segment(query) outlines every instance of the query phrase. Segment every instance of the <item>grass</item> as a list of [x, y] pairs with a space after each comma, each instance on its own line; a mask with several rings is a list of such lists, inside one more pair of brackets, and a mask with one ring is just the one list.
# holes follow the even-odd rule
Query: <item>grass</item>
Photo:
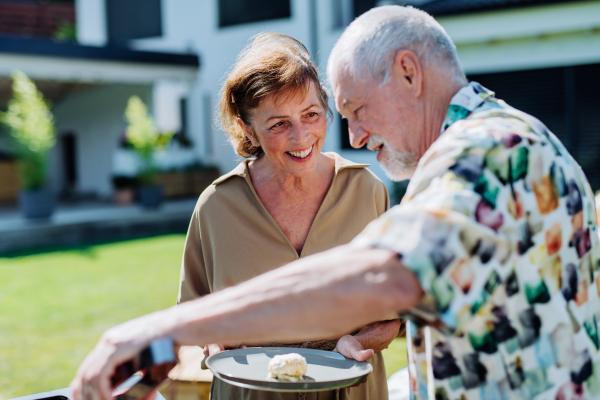
[[179, 269], [184, 239], [183, 234], [94, 246], [54, 252], [0, 259], [0, 396], [6, 399], [68, 386], [83, 358], [91, 350], [103, 331], [109, 327], [140, 315], [173, 305], [176, 300]]
[[[28, 254], [0, 258], [0, 400], [51, 390], [68, 386], [83, 358], [93, 347], [104, 330], [114, 325], [144, 314], [173, 305], [176, 299], [180, 263], [185, 235], [168, 235], [159, 237], [67, 249], [58, 251]], [[384, 353], [388, 376], [406, 364], [405, 342], [398, 338]]]
[[406, 338], [397, 338], [389, 345], [387, 349], [383, 351], [384, 361], [386, 369], [387, 379], [394, 373], [403, 368], [407, 366]]

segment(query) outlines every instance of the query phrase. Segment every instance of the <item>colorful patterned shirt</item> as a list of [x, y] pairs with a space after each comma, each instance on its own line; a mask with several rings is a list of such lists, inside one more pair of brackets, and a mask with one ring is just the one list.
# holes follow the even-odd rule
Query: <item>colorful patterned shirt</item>
[[426, 297], [405, 315], [410, 321], [407, 334], [412, 399], [503, 399], [600, 399], [600, 341], [598, 330], [600, 315], [600, 249], [596, 225], [594, 197], [585, 175], [557, 138], [538, 120], [509, 106], [477, 83], [471, 83], [459, 91], [452, 99], [440, 137], [422, 157], [402, 203], [372, 222], [352, 243], [357, 246], [371, 246], [393, 250], [419, 279]]

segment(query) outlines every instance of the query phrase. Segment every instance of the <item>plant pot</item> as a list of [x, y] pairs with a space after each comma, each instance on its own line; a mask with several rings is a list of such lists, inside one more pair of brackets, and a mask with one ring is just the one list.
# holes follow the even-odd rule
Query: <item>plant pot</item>
[[135, 192], [134, 189], [130, 188], [120, 188], [122, 189], [117, 189], [114, 194], [114, 202], [120, 205], [125, 205], [132, 204], [135, 196]]
[[52, 215], [55, 205], [55, 196], [53, 192], [47, 188], [41, 188], [43, 189], [31, 190], [22, 190], [19, 194], [19, 207], [24, 217], [28, 219], [47, 219]]
[[144, 185], [139, 188], [139, 196], [141, 205], [145, 208], [158, 208], [162, 204], [164, 196], [164, 190], [162, 186], [158, 185]]

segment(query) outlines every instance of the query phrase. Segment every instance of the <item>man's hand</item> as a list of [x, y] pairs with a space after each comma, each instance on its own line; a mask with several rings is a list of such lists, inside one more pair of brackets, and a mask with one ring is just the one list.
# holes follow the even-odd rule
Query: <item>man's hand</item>
[[144, 347], [147, 343], [136, 343], [132, 341], [127, 341], [121, 342], [112, 340], [110, 332], [106, 332], [102, 337], [97, 345], [94, 349], [86, 358], [78, 370], [77, 374], [71, 384], [74, 400], [109, 400], [112, 396], [111, 378], [117, 366], [137, 355]]
[[401, 325], [400, 320], [390, 320], [392, 321], [378, 322], [364, 326], [356, 335], [346, 335], [340, 338], [334, 351], [338, 352], [346, 357], [355, 359], [358, 361], [366, 361], [372, 357], [375, 353], [380, 352], [388, 347], [391, 342], [398, 336]]
[[[134, 357], [154, 339], [168, 337], [177, 345], [204, 345], [208, 343], [244, 343], [254, 344], [278, 340], [293, 343], [340, 335], [376, 320], [380, 320], [396, 312], [401, 312], [415, 306], [423, 296], [423, 291], [415, 274], [403, 266], [396, 253], [382, 249], [341, 246], [334, 249], [304, 258], [238, 285], [178, 306], [141, 317], [111, 329], [105, 333], [96, 347], [85, 360], [72, 383], [74, 400], [111, 400], [111, 378], [117, 366]], [[370, 358], [372, 350], [379, 351], [386, 347], [398, 333], [398, 326], [387, 331], [388, 324], [399, 324], [398, 321], [368, 325], [354, 337], [366, 353], [344, 347], [345, 339], [338, 344], [338, 352], [359, 359]]]

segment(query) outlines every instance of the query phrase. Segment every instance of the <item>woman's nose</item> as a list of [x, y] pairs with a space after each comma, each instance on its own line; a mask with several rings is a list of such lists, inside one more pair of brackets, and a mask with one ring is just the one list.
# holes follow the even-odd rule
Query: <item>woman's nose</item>
[[350, 142], [353, 147], [358, 149], [366, 145], [368, 141], [369, 137], [368, 131], [363, 128], [358, 124], [349, 124], [349, 130]]
[[311, 129], [310, 127], [305, 125], [306, 124], [299, 124], [294, 130], [293, 128], [292, 140], [299, 143], [302, 143], [306, 141], [310, 138], [311, 134]]

